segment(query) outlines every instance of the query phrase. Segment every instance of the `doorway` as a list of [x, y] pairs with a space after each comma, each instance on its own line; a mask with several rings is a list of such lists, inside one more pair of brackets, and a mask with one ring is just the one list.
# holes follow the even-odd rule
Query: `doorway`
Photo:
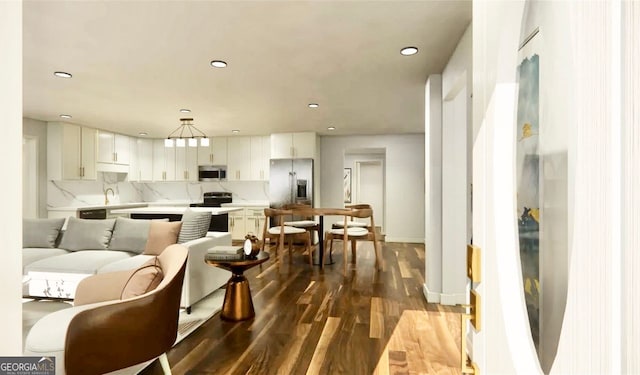
[[22, 210], [23, 218], [38, 218], [38, 212], [37, 165], [37, 149], [38, 143], [37, 138], [33, 137], [23, 137], [22, 164], [22, 190], [23, 188], [22, 195], [23, 199], [22, 206]]
[[373, 161], [356, 161], [355, 184], [355, 191], [356, 203], [367, 203], [371, 205], [373, 210], [375, 224], [381, 228], [382, 233], [384, 233], [384, 177], [383, 164], [381, 160]]

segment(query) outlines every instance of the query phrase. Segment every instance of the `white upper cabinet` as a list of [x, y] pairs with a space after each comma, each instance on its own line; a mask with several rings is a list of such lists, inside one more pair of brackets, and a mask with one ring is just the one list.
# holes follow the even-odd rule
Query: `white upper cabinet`
[[270, 158], [278, 159], [299, 158], [316, 158], [316, 133], [312, 132], [298, 132], [296, 133], [284, 133], [272, 134], [270, 138], [271, 153]]
[[251, 180], [268, 180], [269, 176], [270, 143], [270, 136], [252, 136], [250, 139], [250, 148], [251, 146], [250, 155], [251, 159], [250, 166], [251, 170], [250, 177]]
[[198, 146], [198, 159], [197, 161], [198, 165], [227, 165], [227, 137], [210, 137], [209, 140], [209, 146]]
[[93, 129], [65, 123], [60, 123], [57, 122], [48, 124], [47, 137], [47, 171], [49, 180], [94, 180], [97, 178], [96, 167], [96, 145], [97, 131]]
[[145, 139], [130, 137], [130, 154], [128, 181], [151, 181], [153, 176], [152, 174], [153, 170], [153, 141], [150, 139]]
[[186, 146], [187, 147], [175, 147], [175, 167], [176, 165], [175, 177], [176, 181], [198, 181], [198, 165], [197, 161], [198, 153], [198, 148]]
[[97, 157], [98, 169], [102, 171], [115, 172], [128, 172], [128, 168], [116, 167], [119, 166], [128, 166], [130, 162], [130, 138], [131, 137], [106, 131], [98, 130]]
[[227, 152], [227, 180], [251, 180], [251, 157], [250, 159], [251, 144], [250, 137], [245, 137], [239, 136], [237, 137], [228, 137], [227, 143], [228, 147]]
[[175, 161], [176, 153], [175, 151], [176, 147], [165, 147], [164, 143], [164, 139], [153, 139], [153, 181], [175, 181], [175, 175], [176, 165]]
[[140, 138], [136, 139], [137, 147], [137, 161], [139, 174], [138, 181], [153, 181], [153, 139], [142, 139]]

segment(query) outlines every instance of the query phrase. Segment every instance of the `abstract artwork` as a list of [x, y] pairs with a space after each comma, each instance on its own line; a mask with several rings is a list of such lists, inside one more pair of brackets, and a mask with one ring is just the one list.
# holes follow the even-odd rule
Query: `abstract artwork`
[[343, 183], [344, 199], [344, 203], [351, 203], [352, 199], [351, 178], [351, 168], [344, 168]]
[[517, 215], [519, 246], [525, 298], [532, 338], [537, 350], [539, 350], [540, 336], [540, 246], [541, 202], [539, 132], [539, 86], [540, 58], [538, 54], [530, 54], [522, 58], [517, 71], [519, 87], [518, 94], [516, 141], [516, 163]]

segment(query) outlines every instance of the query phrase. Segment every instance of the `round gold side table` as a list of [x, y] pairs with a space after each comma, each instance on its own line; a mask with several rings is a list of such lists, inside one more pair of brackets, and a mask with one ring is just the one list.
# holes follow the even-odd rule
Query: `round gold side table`
[[222, 320], [235, 321], [241, 321], [250, 319], [255, 316], [255, 312], [253, 304], [248, 280], [243, 274], [245, 270], [265, 262], [269, 259], [269, 254], [265, 252], [261, 252], [253, 259], [227, 260], [219, 260], [209, 253], [205, 257], [205, 263], [231, 271], [232, 275], [227, 284], [221, 315]]

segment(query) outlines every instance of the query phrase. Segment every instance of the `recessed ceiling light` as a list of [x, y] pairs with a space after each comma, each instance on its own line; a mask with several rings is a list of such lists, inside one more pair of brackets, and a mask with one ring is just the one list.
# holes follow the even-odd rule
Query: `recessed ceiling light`
[[55, 73], [54, 71], [54, 75], [61, 78], [72, 78], [72, 74], [65, 72], [60, 71], [56, 71]]
[[318, 108], [319, 106], [319, 104], [315, 103], [312, 103], [308, 104], [308, 107], [311, 108]]
[[418, 53], [418, 48], [416, 47], [404, 47], [406, 48], [402, 48], [400, 52], [402, 55], [407, 56], [413, 55]]
[[241, 131], [237, 129], [235, 129], [231, 131], [233, 132], [231, 133], [238, 133]]
[[180, 112], [185, 113], [189, 113], [192, 111], [189, 109], [180, 109]]
[[139, 132], [139, 134], [138, 132], [139, 136], [146, 136], [149, 134], [146, 132]]
[[211, 66], [218, 68], [223, 68], [227, 67], [227, 63], [223, 61], [219, 60], [212, 60], [210, 64], [211, 64]]
[[61, 114], [60, 117], [66, 119], [71, 119], [72, 117], [71, 115], [65, 114]]
[[327, 130], [332, 131], [336, 129], [334, 126], [329, 126], [327, 129]]

